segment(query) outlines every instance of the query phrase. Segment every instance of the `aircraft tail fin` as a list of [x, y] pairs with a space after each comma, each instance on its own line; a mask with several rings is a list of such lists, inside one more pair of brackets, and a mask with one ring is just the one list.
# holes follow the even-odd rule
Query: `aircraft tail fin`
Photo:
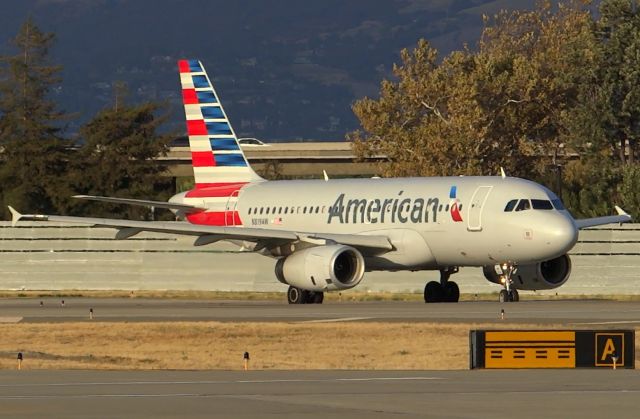
[[243, 184], [264, 180], [253, 171], [237, 141], [237, 137], [229, 121], [216, 92], [201, 62], [197, 60], [179, 60], [178, 64], [190, 146], [196, 189], [212, 187], [221, 187], [234, 185], [239, 186]]

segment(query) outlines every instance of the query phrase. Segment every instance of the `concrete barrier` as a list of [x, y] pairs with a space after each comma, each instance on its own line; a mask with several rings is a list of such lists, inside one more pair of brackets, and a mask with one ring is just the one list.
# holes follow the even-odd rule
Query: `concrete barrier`
[[[151, 289], [244, 291], [284, 291], [287, 287], [275, 281], [274, 272], [274, 260], [263, 256], [238, 251], [234, 245], [221, 243], [200, 247], [192, 247], [193, 238], [149, 233], [144, 233], [125, 241], [114, 241], [114, 230], [52, 223], [36, 223], [24, 222], [14, 229], [8, 222], [0, 222], [0, 289], [123, 289], [128, 290]], [[578, 244], [572, 251], [573, 273], [566, 285], [546, 293], [573, 294], [640, 294], [640, 224], [628, 224], [619, 227], [590, 229], [581, 232]], [[438, 279], [438, 272], [370, 272], [357, 289], [364, 291], [422, 292], [426, 280]], [[479, 268], [464, 268], [452, 278], [460, 285], [462, 293], [482, 293], [497, 292], [500, 287], [485, 280]]]

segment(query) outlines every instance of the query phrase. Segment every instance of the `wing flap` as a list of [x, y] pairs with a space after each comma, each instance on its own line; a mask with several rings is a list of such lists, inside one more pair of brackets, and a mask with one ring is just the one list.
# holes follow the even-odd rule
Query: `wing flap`
[[362, 248], [377, 249], [387, 251], [393, 250], [393, 247], [389, 240], [386, 236], [382, 236], [357, 234], [341, 234], [319, 233], [308, 234], [307, 238], [332, 241], [333, 242], [358, 248]]

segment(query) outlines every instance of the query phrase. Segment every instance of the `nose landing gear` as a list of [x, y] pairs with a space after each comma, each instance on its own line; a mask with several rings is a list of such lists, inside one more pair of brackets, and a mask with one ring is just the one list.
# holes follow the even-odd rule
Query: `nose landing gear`
[[511, 287], [513, 282], [512, 277], [517, 271], [517, 266], [513, 263], [508, 262], [500, 265], [502, 271], [501, 278], [501, 282], [505, 288], [499, 292], [499, 302], [515, 302], [519, 301], [519, 295], [517, 289]]
[[440, 282], [431, 281], [426, 284], [424, 291], [424, 297], [425, 303], [444, 302], [458, 302], [459, 300], [460, 293], [458, 285], [454, 281], [449, 281], [449, 277], [453, 274], [458, 272], [458, 267], [451, 267], [440, 270]]

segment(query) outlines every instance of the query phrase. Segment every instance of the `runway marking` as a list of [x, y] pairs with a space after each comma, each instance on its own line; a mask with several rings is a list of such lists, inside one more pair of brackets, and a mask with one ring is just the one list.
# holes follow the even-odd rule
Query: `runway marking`
[[571, 324], [578, 325], [603, 325], [608, 324], [606, 325], [621, 324], [629, 324], [640, 323], [640, 320], [626, 320], [622, 321], [611, 321], [591, 322], [583, 322], [573, 323]]
[[372, 317], [347, 317], [347, 318], [325, 319], [308, 320], [299, 322], [300, 323], [322, 323], [343, 322], [355, 321], [364, 320], [368, 320], [374, 318]]
[[17, 323], [23, 320], [23, 317], [0, 317], [0, 323]]
[[441, 377], [410, 376], [408, 377], [352, 377], [324, 379], [282, 379], [260, 380], [216, 380], [194, 381], [135, 381], [113, 382], [81, 382], [59, 383], [45, 383], [23, 384], [14, 383], [8, 384], [0, 384], [0, 387], [63, 387], [86, 386], [141, 385], [186, 385], [209, 384], [258, 384], [281, 383], [316, 383], [329, 382], [352, 381], [374, 381], [423, 380], [445, 380]]

